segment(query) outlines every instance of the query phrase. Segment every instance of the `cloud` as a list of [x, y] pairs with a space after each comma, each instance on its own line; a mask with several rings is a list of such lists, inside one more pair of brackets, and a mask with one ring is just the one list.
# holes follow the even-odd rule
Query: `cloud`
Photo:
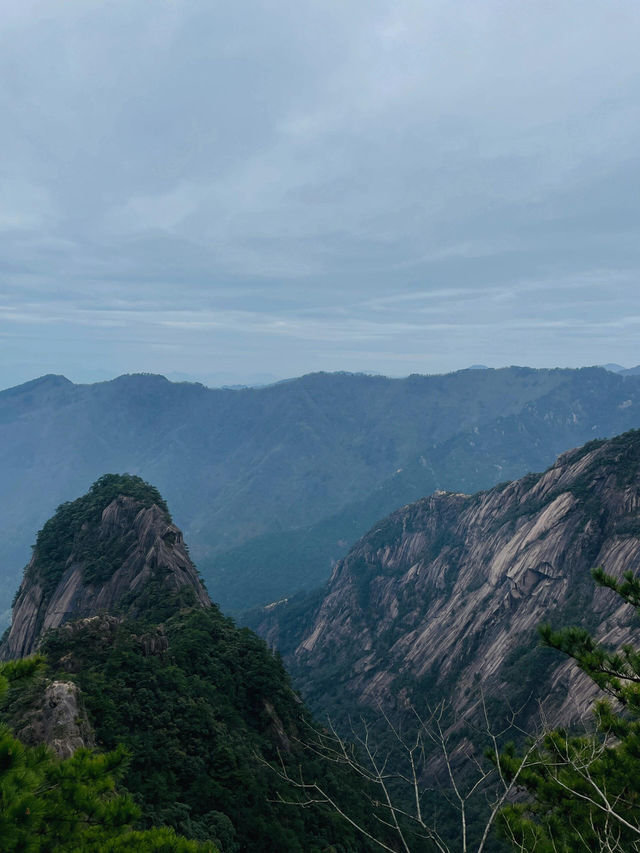
[[[638, 41], [640, 6], [630, 0], [605, 5], [593, 0], [515, 4], [500, 0], [428, 0], [280, 3], [211, 4], [202, 0], [106, 3], [95, 0], [31, 0], [10, 5], [0, 24], [0, 108], [3, 113], [0, 218], [0, 300], [13, 310], [0, 314], [0, 326], [12, 337], [19, 325], [42, 327], [42, 343], [4, 352], [7, 377], [13, 362], [63, 370], [94, 359], [97, 369], [168, 369], [157, 355], [163, 333], [174, 357], [180, 343], [210, 360], [234, 360], [234, 370], [255, 372], [255, 364], [281, 376], [299, 369], [361, 367], [369, 359], [373, 370], [421, 368], [426, 335], [431, 369], [445, 369], [479, 361], [540, 361], [539, 330], [571, 329], [571, 341], [556, 340], [543, 357], [634, 362], [633, 323], [640, 260], [637, 242], [640, 110]], [[611, 324], [621, 333], [609, 341], [590, 334]], [[62, 364], [57, 343], [64, 329], [69, 337]], [[90, 341], [90, 329], [99, 330], [102, 349]], [[375, 357], [366, 341], [386, 342]], [[122, 328], [132, 348], [118, 348]]]

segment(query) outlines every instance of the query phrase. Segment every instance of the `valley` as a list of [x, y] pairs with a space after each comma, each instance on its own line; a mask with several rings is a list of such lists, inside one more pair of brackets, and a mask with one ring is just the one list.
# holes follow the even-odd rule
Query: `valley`
[[0, 853], [640, 853], [640, 167], [640, 1], [396, 2], [181, 2], [8, 0], [0, 14], [2, 142], [0, 224]]
[[[404, 386], [370, 377], [303, 377], [326, 394], [348, 394], [361, 385], [408, 397], [404, 419], [386, 418], [380, 400], [351, 435], [342, 457], [342, 507], [314, 523], [267, 533], [269, 515], [263, 509], [262, 532], [227, 550], [221, 549], [198, 569], [161, 490], [134, 473], [102, 474], [82, 497], [65, 501], [41, 527], [12, 605], [12, 620], [0, 644], [10, 684], [0, 714], [28, 750], [45, 741], [64, 764], [83, 752], [130, 755], [118, 778], [124, 796], [135, 797], [138, 828], [122, 826], [123, 840], [136, 832], [172, 832], [169, 850], [265, 851], [400, 850], [422, 853], [461, 849], [459, 813], [472, 821], [463, 844], [490, 853], [510, 850], [505, 833], [545, 832], [552, 805], [536, 821], [516, 807], [530, 776], [517, 781], [527, 732], [559, 730], [588, 719], [606, 681], [622, 665], [616, 656], [601, 671], [590, 650], [591, 636], [604, 648], [640, 648], [634, 573], [640, 557], [640, 430], [631, 430], [563, 451], [547, 470], [479, 488], [505, 472], [527, 467], [576, 434], [637, 419], [636, 380], [599, 369], [547, 372], [512, 369], [498, 372], [468, 371], [431, 383], [412, 376]], [[31, 412], [53, 394], [51, 429], [87, 405], [77, 394], [103, 394], [106, 389], [50, 380], [16, 391], [8, 424], [26, 442], [39, 432]], [[307, 490], [297, 521], [319, 500], [310, 471], [324, 462], [296, 445], [308, 428], [302, 420], [265, 438], [244, 436], [244, 447], [267, 440], [291, 461], [277, 468], [275, 501], [284, 500], [285, 487]], [[171, 434], [184, 435], [183, 413], [164, 411], [167, 394], [211, 404], [206, 388], [173, 386], [157, 376], [125, 378], [152, 396], [136, 398], [130, 435], [157, 429], [155, 413], [172, 422]], [[415, 781], [425, 813], [414, 814], [400, 781], [379, 801], [383, 779], [376, 764], [367, 771], [345, 738], [383, 750], [392, 778], [399, 772], [407, 739], [416, 738], [422, 760]], [[451, 800], [447, 771], [460, 790], [472, 784], [468, 761], [483, 773], [477, 799]], [[213, 603], [216, 588], [242, 613], [240, 629]], [[384, 466], [369, 459], [378, 441], [387, 447], [387, 464], [405, 463], [384, 479]], [[464, 396], [475, 381], [485, 398], [462, 417]], [[11, 681], [13, 661], [24, 658], [35, 674]], [[549, 746], [540, 740], [534, 766], [544, 774]], [[366, 471], [366, 495], [354, 501], [358, 472]], [[125, 417], [118, 387], [109, 416]], [[155, 443], [155, 464], [168, 475], [169, 463]], [[221, 465], [222, 450], [211, 440], [209, 458]], [[487, 413], [489, 398], [510, 414]], [[458, 396], [438, 423], [452, 388]], [[595, 584], [591, 571], [598, 565], [607, 572]], [[494, 767], [504, 765], [502, 794]], [[326, 561], [334, 565], [327, 581], [320, 568]], [[426, 814], [442, 814], [438, 827]], [[229, 411], [223, 417], [232, 442]], [[542, 644], [539, 627], [550, 623]]]

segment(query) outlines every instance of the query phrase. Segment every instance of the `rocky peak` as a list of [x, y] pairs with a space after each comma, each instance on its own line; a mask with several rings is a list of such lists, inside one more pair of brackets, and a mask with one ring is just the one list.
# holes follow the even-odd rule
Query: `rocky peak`
[[166, 505], [157, 491], [139, 478], [128, 475], [105, 475], [93, 485], [86, 495], [73, 502], [62, 505], [38, 534], [34, 552], [15, 600], [11, 628], [0, 649], [0, 657], [6, 659], [24, 656], [34, 651], [43, 633], [64, 623], [106, 612], [138, 618], [152, 607], [191, 604], [207, 607], [210, 601], [186, 549], [181, 531], [173, 524]]

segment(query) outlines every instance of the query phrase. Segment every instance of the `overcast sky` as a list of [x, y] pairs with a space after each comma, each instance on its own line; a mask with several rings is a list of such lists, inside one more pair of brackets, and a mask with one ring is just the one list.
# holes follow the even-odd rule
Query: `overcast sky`
[[640, 4], [635, 0], [508, 0], [393, 0], [236, 0], [125, 0], [121, 2], [0, 0], [0, 388], [52, 371], [81, 382], [142, 370], [217, 382], [258, 381], [320, 369], [387, 373], [442, 372], [475, 364], [545, 366], [640, 362]]

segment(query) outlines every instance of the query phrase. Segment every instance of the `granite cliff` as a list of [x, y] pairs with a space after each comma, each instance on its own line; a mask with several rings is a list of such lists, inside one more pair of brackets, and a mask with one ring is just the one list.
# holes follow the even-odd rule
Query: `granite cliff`
[[545, 697], [551, 721], [565, 720], [589, 706], [593, 697], [593, 686], [555, 652], [538, 647], [536, 627], [545, 620], [559, 626], [578, 622], [594, 630], [602, 640], [616, 646], [629, 639], [640, 645], [640, 631], [632, 608], [619, 605], [610, 592], [594, 586], [589, 569], [600, 564], [614, 576], [637, 567], [640, 560], [640, 431], [635, 431], [561, 455], [549, 470], [473, 495], [440, 492], [396, 511], [362, 538], [336, 567], [327, 587], [315, 600], [282, 602], [262, 612], [253, 625], [283, 656], [312, 706], [353, 711], [356, 706], [393, 705], [445, 696], [463, 713], [477, 700], [479, 686], [489, 695], [535, 706], [535, 699]]
[[0, 647], [0, 659], [18, 658], [33, 653], [46, 630], [58, 628], [64, 623], [106, 612], [135, 618], [141, 614], [153, 598], [177, 597], [184, 602], [206, 607], [211, 603], [188, 553], [180, 530], [173, 524], [165, 504], [157, 491], [136, 476], [104, 475], [83, 498], [60, 507], [39, 533], [31, 560], [26, 569], [14, 603], [12, 621], [8, 634]]

